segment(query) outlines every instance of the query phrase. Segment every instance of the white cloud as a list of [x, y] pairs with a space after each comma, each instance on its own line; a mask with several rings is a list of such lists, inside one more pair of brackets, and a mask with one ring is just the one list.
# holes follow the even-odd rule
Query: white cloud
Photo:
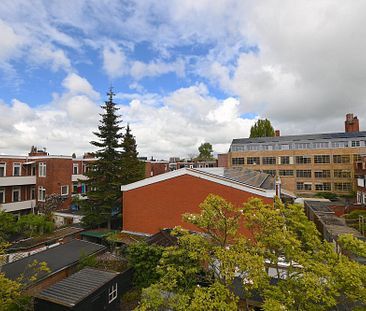
[[5, 23], [0, 19], [0, 61], [4, 62], [6, 60], [10, 57], [17, 53], [17, 49], [20, 43], [21, 43], [21, 39], [19, 37], [14, 31], [12, 27]]
[[98, 99], [100, 97], [99, 93], [94, 90], [92, 86], [88, 81], [87, 79], [80, 76], [74, 73], [71, 73], [63, 80], [62, 84], [69, 92], [73, 94], [77, 94], [82, 93], [94, 98]]
[[110, 42], [103, 50], [103, 68], [106, 72], [111, 78], [115, 78], [120, 77], [125, 75], [127, 71], [126, 57], [121, 47], [120, 47], [116, 44], [112, 42]]
[[174, 72], [179, 77], [183, 77], [185, 70], [185, 65], [183, 60], [179, 60], [171, 63], [168, 63], [159, 61], [147, 63], [144, 63], [140, 61], [136, 61], [132, 62], [131, 67], [131, 75], [134, 79], [139, 80], [144, 77], [150, 77], [159, 76], [167, 73]]

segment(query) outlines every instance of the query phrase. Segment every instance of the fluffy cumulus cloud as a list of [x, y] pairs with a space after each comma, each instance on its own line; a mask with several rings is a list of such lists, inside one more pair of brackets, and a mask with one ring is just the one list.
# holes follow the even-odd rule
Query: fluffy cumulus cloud
[[67, 2], [4, 0], [0, 6], [0, 71], [4, 77], [25, 79], [18, 71], [19, 64], [23, 64], [26, 76], [36, 67], [63, 76], [57, 91], [50, 89], [53, 99], [48, 104], [41, 106], [31, 102], [26, 103], [15, 100], [0, 101], [1, 131], [0, 148], [18, 150], [38, 141], [59, 152], [87, 151], [98, 121], [99, 106], [102, 100], [100, 93], [107, 83], [115, 84], [124, 120], [130, 122], [142, 155], [166, 157], [173, 155], [183, 156], [194, 153], [201, 142], [210, 141], [218, 152], [226, 151], [232, 138], [248, 135], [250, 126], [256, 120], [239, 117], [247, 113], [268, 118], [285, 134], [331, 131], [342, 131], [345, 113], [354, 112], [361, 120], [361, 128], [365, 128], [366, 76], [366, 26], [366, 1], [332, 1], [284, 0], [280, 2], [273, 0], [256, 2], [243, 0], [201, 1], [107, 1], [74, 1], [72, 8]]

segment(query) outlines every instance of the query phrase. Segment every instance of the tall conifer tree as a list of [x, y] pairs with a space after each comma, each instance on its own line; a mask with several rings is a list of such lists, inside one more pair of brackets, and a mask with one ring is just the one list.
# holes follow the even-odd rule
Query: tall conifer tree
[[125, 134], [123, 136], [123, 140], [122, 145], [123, 149], [122, 158], [122, 183], [127, 184], [143, 179], [145, 176], [145, 167], [144, 162], [141, 162], [138, 158], [137, 146], [136, 141], [134, 137], [131, 132], [129, 124], [127, 125]]
[[90, 141], [91, 144], [99, 148], [95, 155], [97, 159], [85, 174], [89, 178], [86, 182], [88, 189], [87, 195], [88, 199], [81, 202], [82, 210], [84, 214], [83, 223], [85, 227], [95, 227], [107, 222], [109, 229], [113, 211], [119, 209], [121, 205], [120, 203], [121, 195], [120, 188], [121, 184], [122, 160], [122, 153], [120, 149], [122, 148], [121, 140], [123, 136], [121, 130], [124, 128], [119, 125], [122, 122], [117, 114], [118, 109], [113, 101], [114, 94], [111, 88], [107, 94], [109, 98], [102, 107], [105, 113], [100, 114], [101, 118], [98, 128], [99, 132], [92, 132], [98, 137], [99, 141]]

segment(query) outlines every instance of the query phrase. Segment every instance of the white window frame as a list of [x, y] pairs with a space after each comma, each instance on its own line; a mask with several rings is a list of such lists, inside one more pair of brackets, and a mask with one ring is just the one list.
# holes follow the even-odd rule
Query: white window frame
[[41, 177], [46, 177], [46, 163], [44, 162], [40, 162], [39, 165], [39, 169], [38, 176]]
[[30, 198], [31, 200], [35, 200], [36, 198], [36, 190], [34, 186], [32, 186], [30, 190]]
[[116, 283], [110, 287], [108, 291], [108, 300], [110, 304], [112, 302], [117, 298], [118, 294], [118, 284]]
[[0, 177], [6, 177], [6, 163], [0, 163], [0, 167], [3, 167], [4, 169], [4, 174], [5, 175], [1, 176]]
[[[14, 162], [13, 165], [13, 176], [21, 176], [21, 163], [17, 162]], [[19, 168], [19, 175], [15, 175], [15, 168]]]
[[43, 202], [45, 202], [46, 192], [46, 191], [45, 187], [41, 186], [39, 186], [38, 189], [38, 201]]
[[[12, 202], [20, 202], [21, 200], [21, 191], [20, 187], [13, 187], [12, 190]], [[18, 200], [16, 201], [14, 201], [14, 193], [17, 192], [19, 193]]]
[[[69, 185], [63, 185], [59, 188], [61, 188], [60, 191], [61, 196], [67, 196], [69, 193]], [[63, 188], [66, 187], [66, 193], [63, 193]]]
[[0, 201], [0, 205], [2, 203], [5, 203], [5, 188], [0, 188], [0, 193], [4, 194], [3, 195], [3, 199], [4, 200]]
[[[78, 175], [79, 173], [79, 165], [77, 163], [73, 163], [73, 170], [72, 174], [74, 175]], [[75, 171], [75, 167], [76, 169], [76, 174]]]

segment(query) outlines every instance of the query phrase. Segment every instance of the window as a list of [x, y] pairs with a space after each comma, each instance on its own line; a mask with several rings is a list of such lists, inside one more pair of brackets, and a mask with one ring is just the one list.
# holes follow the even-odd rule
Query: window
[[78, 193], [78, 183], [73, 183], [73, 193]]
[[296, 185], [297, 190], [306, 191], [311, 191], [312, 189], [312, 185], [311, 183], [297, 182]]
[[349, 170], [334, 170], [334, 178], [351, 178], [351, 171]]
[[5, 203], [5, 188], [0, 188], [0, 203]]
[[308, 156], [296, 156], [296, 159], [295, 157], [296, 164], [310, 164], [311, 162], [311, 158]]
[[6, 176], [6, 163], [0, 163], [0, 177], [2, 177]]
[[250, 151], [254, 151], [259, 150], [259, 145], [247, 145], [247, 150]]
[[36, 165], [33, 164], [31, 167], [31, 176], [35, 176], [36, 174]]
[[108, 299], [109, 303], [110, 303], [116, 299], [117, 297], [118, 292], [117, 283], [116, 283], [110, 287], [108, 293]]
[[276, 163], [276, 157], [263, 157], [262, 160], [262, 164], [265, 165], [275, 165]]
[[315, 190], [318, 191], [331, 191], [331, 183], [326, 182], [328, 183], [315, 184]]
[[335, 148], [341, 148], [348, 147], [348, 142], [346, 141], [335, 141], [337, 142], [332, 142], [332, 147]]
[[248, 157], [247, 160], [247, 164], [260, 164], [260, 158], [258, 157]]
[[45, 201], [46, 193], [46, 189], [44, 187], [40, 186], [38, 189], [38, 201], [44, 202]]
[[326, 163], [330, 163], [330, 155], [315, 155], [314, 158], [314, 163], [321, 164]]
[[289, 144], [284, 144], [280, 145], [280, 150], [289, 150], [290, 148]]
[[69, 187], [68, 185], [65, 185], [61, 186], [61, 195], [63, 196], [67, 196], [69, 193]]
[[87, 173], [89, 170], [89, 166], [87, 164], [83, 164], [83, 173]]
[[362, 158], [360, 154], [354, 154], [353, 157], [354, 162], [361, 162], [362, 160]]
[[352, 184], [350, 183], [334, 183], [334, 187], [335, 191], [348, 192], [350, 192], [352, 189]]
[[232, 164], [235, 165], [244, 165], [244, 158], [242, 157], [240, 158], [232, 158]]
[[273, 150], [273, 146], [271, 145], [263, 145], [262, 148], [264, 150]]
[[314, 142], [313, 144], [313, 148], [316, 149], [323, 149], [328, 148], [329, 144], [328, 142]]
[[282, 156], [280, 157], [279, 158], [279, 164], [283, 165], [290, 164], [290, 157], [288, 156]]
[[78, 174], [78, 164], [77, 163], [73, 163], [73, 174], [76, 175]]
[[359, 147], [360, 145], [360, 141], [352, 141], [351, 144], [352, 147]]
[[296, 170], [296, 177], [309, 178], [311, 178], [311, 170]]
[[46, 177], [46, 163], [41, 162], [40, 164], [39, 162], [39, 177]]
[[348, 155], [333, 155], [333, 163], [350, 163], [350, 156]]
[[31, 200], [35, 200], [36, 196], [35, 189], [35, 187], [31, 187], [30, 194], [31, 194], [30, 197]]
[[239, 151], [244, 151], [245, 149], [244, 145], [236, 145], [232, 146], [231, 150], [232, 152]]
[[21, 164], [19, 163], [13, 163], [13, 176], [21, 176]]
[[14, 187], [12, 190], [12, 202], [19, 202], [21, 200], [20, 189], [19, 187]]
[[282, 176], [293, 176], [294, 174], [293, 170], [279, 170], [279, 175]]
[[310, 149], [310, 143], [296, 143], [294, 144], [295, 148], [296, 149]]
[[324, 170], [320, 171], [315, 171], [314, 174], [315, 178], [330, 178], [330, 170]]
[[276, 170], [263, 170], [263, 174], [264, 173], [274, 176], [276, 175]]

